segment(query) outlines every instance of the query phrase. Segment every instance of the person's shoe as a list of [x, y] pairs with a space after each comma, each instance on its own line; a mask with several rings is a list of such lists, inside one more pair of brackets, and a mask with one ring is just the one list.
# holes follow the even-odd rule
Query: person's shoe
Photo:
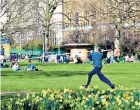
[[115, 84], [112, 84], [110, 87], [113, 89], [115, 89]]
[[88, 85], [81, 85], [85, 88], [88, 88]]

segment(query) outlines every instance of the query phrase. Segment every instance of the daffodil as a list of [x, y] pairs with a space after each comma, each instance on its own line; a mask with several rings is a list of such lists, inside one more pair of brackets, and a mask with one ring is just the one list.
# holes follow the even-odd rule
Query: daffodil
[[62, 95], [61, 94], [57, 94], [56, 97], [57, 98], [62, 98]]
[[104, 95], [105, 91], [105, 90], [103, 90], [102, 92]]
[[82, 86], [80, 86], [79, 89], [81, 90], [86, 89]]
[[102, 95], [101, 98], [104, 99], [106, 95]]
[[60, 91], [61, 90], [56, 90], [56, 88], [53, 92], [54, 94], [58, 94]]
[[140, 102], [135, 101], [135, 105], [140, 106]]
[[92, 97], [91, 93], [89, 96], [88, 94], [88, 98], [92, 98]]
[[54, 94], [50, 94], [49, 100], [54, 100]]
[[70, 90], [65, 88], [64, 89], [64, 93], [68, 92]]
[[29, 94], [27, 92], [26, 97], [26, 99], [29, 99]]
[[102, 99], [102, 102], [105, 106], [106, 100], [106, 99]]
[[135, 106], [132, 106], [133, 109], [135, 109]]
[[99, 89], [99, 87], [98, 86], [94, 86], [94, 89]]
[[19, 101], [24, 102], [24, 100], [22, 99]]
[[118, 100], [118, 105], [121, 105], [122, 101], [120, 100]]
[[18, 92], [17, 96], [20, 97], [20, 94]]
[[11, 107], [12, 106], [8, 106], [9, 110]]
[[114, 89], [110, 89], [110, 92], [114, 92]]
[[99, 104], [99, 101], [96, 101], [96, 104]]
[[35, 93], [34, 94], [33, 92], [32, 97], [35, 97]]
[[40, 102], [43, 98], [39, 98]]
[[71, 96], [71, 95], [69, 95], [68, 97], [70, 100]]
[[85, 105], [85, 101], [83, 100], [81, 103], [81, 105]]
[[50, 88], [49, 90], [48, 88], [46, 92], [48, 93], [51, 92]]
[[100, 94], [100, 91], [98, 91], [97, 94]]

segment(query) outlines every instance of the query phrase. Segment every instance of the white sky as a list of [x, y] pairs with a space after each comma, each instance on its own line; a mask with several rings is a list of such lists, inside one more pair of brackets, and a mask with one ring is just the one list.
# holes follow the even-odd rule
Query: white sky
[[[3, 16], [0, 18], [0, 30], [2, 27], [4, 23], [5, 25], [7, 18], [8, 17]], [[0, 17], [1, 15], [3, 13], [0, 13]]]

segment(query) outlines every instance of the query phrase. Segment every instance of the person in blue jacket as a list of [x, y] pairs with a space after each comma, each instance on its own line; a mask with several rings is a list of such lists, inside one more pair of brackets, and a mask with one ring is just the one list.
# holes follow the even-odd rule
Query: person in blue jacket
[[112, 84], [110, 80], [101, 73], [102, 65], [102, 61], [103, 53], [102, 53], [98, 50], [101, 48], [98, 47], [94, 47], [94, 52], [90, 53], [88, 57], [89, 59], [93, 61], [94, 68], [88, 75], [88, 80], [86, 85], [82, 85], [86, 88], [88, 88], [88, 86], [89, 86], [93, 75], [97, 74], [97, 75], [100, 79], [102, 81], [108, 85], [113, 89], [115, 88], [115, 84]]
[[36, 69], [35, 65], [31, 63], [31, 59], [29, 59], [29, 64], [25, 69], [25, 71], [35, 71]]

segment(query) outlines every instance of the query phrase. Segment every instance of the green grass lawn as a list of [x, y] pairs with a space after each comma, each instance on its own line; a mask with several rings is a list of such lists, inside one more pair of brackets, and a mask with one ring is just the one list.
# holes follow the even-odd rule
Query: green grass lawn
[[[92, 65], [88, 64], [55, 64], [35, 63], [38, 69], [43, 70], [43, 71], [30, 72], [26, 72], [22, 71], [16, 72], [12, 71], [10, 68], [1, 70], [1, 91], [4, 92], [32, 92], [41, 91], [42, 89], [46, 89], [50, 88], [50, 89], [54, 88], [59, 89], [67, 88], [74, 89], [78, 89], [80, 85], [85, 84], [87, 80], [87, 75], [91, 70], [93, 68]], [[140, 89], [140, 63], [118, 63], [120, 64], [114, 63], [116, 64], [104, 65], [102, 71], [111, 81], [117, 85], [123, 85], [128, 88], [134, 87], [138, 89]], [[109, 86], [102, 82], [98, 79], [97, 75], [93, 76], [92, 81], [90, 86], [98, 86], [102, 89], [109, 88], [107, 87]], [[27, 65], [26, 63], [22, 63], [21, 66], [22, 69], [26, 67]]]

